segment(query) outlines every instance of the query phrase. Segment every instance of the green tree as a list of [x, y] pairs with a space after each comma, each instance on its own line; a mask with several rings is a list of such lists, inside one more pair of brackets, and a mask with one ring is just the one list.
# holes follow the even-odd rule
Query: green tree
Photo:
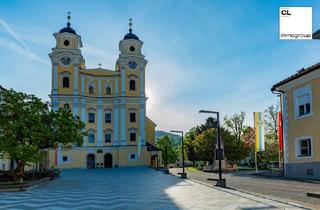
[[167, 167], [167, 164], [174, 163], [176, 162], [178, 154], [173, 142], [169, 136], [167, 135], [166, 135], [161, 138], [157, 140], [157, 147], [161, 149], [162, 151], [162, 159], [164, 163], [165, 167]]
[[216, 146], [216, 129], [210, 128], [206, 130], [196, 136], [195, 141], [196, 155], [197, 153], [198, 160], [207, 161], [210, 163], [212, 163], [214, 159], [214, 154]]
[[241, 160], [245, 158], [246, 158], [249, 153], [249, 149], [247, 145], [244, 143], [243, 139], [243, 135], [245, 126], [244, 125], [245, 114], [246, 113], [242, 112], [238, 114], [236, 113], [230, 117], [225, 116], [227, 117], [224, 118], [226, 130], [229, 132], [224, 134], [228, 135], [224, 137], [226, 138], [224, 140], [224, 146], [226, 155], [226, 157], [228, 153], [228, 157], [227, 161], [233, 164], [237, 164]]
[[186, 147], [186, 152], [188, 159], [188, 160], [192, 161], [193, 165], [194, 168], [195, 166], [195, 162], [198, 160], [196, 152], [196, 146], [195, 142], [196, 134], [195, 128], [193, 128], [189, 130], [190, 131], [186, 133], [184, 140]]
[[2, 158], [14, 159], [17, 163], [17, 167], [15, 174], [23, 181], [24, 167], [30, 163], [36, 163], [42, 160], [44, 156], [44, 149], [51, 147], [56, 147], [59, 143], [63, 146], [81, 145], [82, 141], [82, 137], [85, 133], [83, 132], [84, 124], [79, 118], [73, 116], [69, 110], [61, 109], [57, 112], [49, 111], [49, 103], [43, 103], [40, 99], [33, 95], [30, 95], [12, 90], [9, 90], [0, 92], [0, 149]]

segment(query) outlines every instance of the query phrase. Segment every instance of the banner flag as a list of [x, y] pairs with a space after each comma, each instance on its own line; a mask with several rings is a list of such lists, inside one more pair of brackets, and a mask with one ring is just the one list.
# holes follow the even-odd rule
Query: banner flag
[[279, 151], [282, 152], [283, 152], [283, 129], [282, 125], [283, 127], [282, 122], [282, 112], [278, 112], [278, 133], [279, 147]]
[[256, 152], [266, 151], [265, 150], [264, 133], [264, 122], [263, 113], [259, 112], [254, 112], [254, 121], [255, 139], [255, 146]]

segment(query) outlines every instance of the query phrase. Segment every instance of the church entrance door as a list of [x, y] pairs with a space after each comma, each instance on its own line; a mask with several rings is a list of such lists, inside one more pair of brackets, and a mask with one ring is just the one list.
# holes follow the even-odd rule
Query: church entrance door
[[95, 167], [95, 155], [94, 154], [91, 154], [87, 155], [87, 168], [90, 169], [94, 169]]
[[105, 154], [104, 159], [104, 164], [105, 168], [112, 168], [112, 155], [110, 153], [106, 153], [108, 154]]

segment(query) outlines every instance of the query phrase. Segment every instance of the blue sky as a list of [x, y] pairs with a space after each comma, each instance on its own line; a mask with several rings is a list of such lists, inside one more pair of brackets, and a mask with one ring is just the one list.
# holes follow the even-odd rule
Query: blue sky
[[83, 46], [82, 51], [88, 68], [96, 67], [100, 61], [104, 68], [113, 69], [118, 55], [118, 43], [128, 31], [128, 18], [133, 17], [133, 31], [144, 42], [143, 51], [148, 61], [146, 73], [146, 89], [148, 97], [147, 113], [157, 124], [157, 128], [162, 130], [179, 129], [187, 130], [192, 127], [203, 122], [207, 116], [198, 114], [199, 109], [219, 110], [224, 116], [243, 111], [247, 112], [246, 123], [252, 126], [252, 111], [262, 111], [279, 99], [269, 91], [272, 85], [301, 69], [320, 61], [320, 41], [282, 41], [278, 39], [278, 11], [280, 6], [313, 6], [313, 30], [320, 28], [320, 1], [303, 1], [237, 0], [215, 1], [211, 0], [193, 1], [189, 0], [179, 1], [169, 0], [129, 1], [81, 1], [61, 0], [53, 1], [37, 0], [24, 1], [4, 0], [0, 3], [0, 84], [5, 87], [34, 94], [47, 101], [51, 86], [51, 67], [48, 55], [54, 45], [53, 34], [65, 26], [67, 10], [72, 12], [71, 25], [82, 38]]

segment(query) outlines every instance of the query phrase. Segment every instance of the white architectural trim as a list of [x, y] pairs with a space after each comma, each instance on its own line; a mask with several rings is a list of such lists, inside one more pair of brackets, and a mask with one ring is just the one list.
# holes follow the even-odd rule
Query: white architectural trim
[[75, 63], [74, 66], [73, 81], [73, 94], [76, 95], [78, 94], [78, 81], [79, 71], [78, 64]]
[[85, 95], [85, 77], [82, 76], [81, 79], [81, 94], [84, 95]]
[[115, 96], [118, 96], [118, 87], [119, 89], [118, 82], [118, 78], [116, 78], [115, 81], [115, 89], [114, 87], [115, 91]]
[[103, 111], [102, 107], [103, 105], [102, 100], [98, 100], [97, 103], [98, 110], [97, 111], [97, 146], [103, 146], [103, 118], [104, 120], [103, 115]]
[[[86, 105], [86, 101], [85, 99], [81, 99], [81, 119], [86, 125], [87, 119], [87, 114]], [[84, 146], [88, 145], [86, 143], [86, 136], [84, 136], [83, 139], [83, 146]]]
[[52, 94], [58, 94], [58, 64], [54, 63], [53, 66], [53, 85]]
[[119, 109], [117, 104], [115, 104], [113, 112], [114, 112], [113, 114], [114, 122], [113, 120], [114, 130], [114, 145], [119, 145]]
[[145, 76], [143, 68], [141, 66], [140, 71], [140, 96], [143, 97], [145, 96]]
[[101, 80], [98, 80], [98, 96], [101, 97], [102, 93], [101, 88], [102, 90], [101, 84]]
[[72, 111], [74, 116], [78, 116], [79, 115], [78, 108], [79, 102], [78, 104], [78, 100], [79, 99], [75, 98], [73, 100], [73, 107]]
[[146, 141], [145, 137], [146, 139], [145, 134], [145, 107], [144, 105], [140, 105], [140, 131], [141, 145], [145, 145], [146, 144], [145, 139]]
[[121, 116], [121, 145], [126, 145], [126, 109], [125, 105], [121, 105], [121, 114], [120, 112]]
[[121, 95], [124, 96], [125, 96], [125, 92], [126, 90], [125, 88], [126, 78], [125, 76], [126, 70], [125, 66], [121, 66]]

